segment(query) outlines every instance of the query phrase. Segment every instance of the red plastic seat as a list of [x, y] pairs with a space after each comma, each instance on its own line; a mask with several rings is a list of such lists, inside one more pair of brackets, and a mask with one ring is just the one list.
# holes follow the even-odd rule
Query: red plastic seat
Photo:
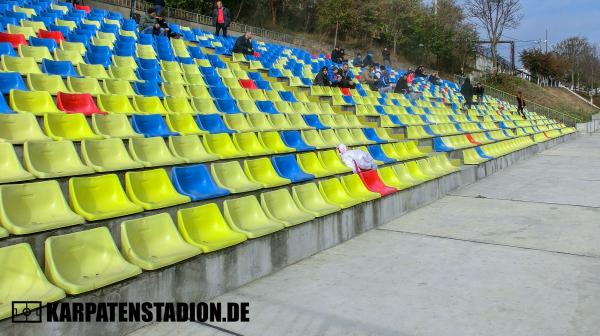
[[242, 87], [246, 89], [258, 89], [254, 81], [250, 79], [240, 79], [239, 82]]
[[91, 116], [93, 114], [107, 114], [99, 110], [94, 101], [92, 95], [85, 93], [79, 93], [75, 94], [59, 92], [57, 95], [57, 106], [60, 110], [64, 111], [69, 114], [76, 113], [81, 113], [87, 116]]
[[381, 180], [376, 170], [368, 170], [370, 171], [365, 171], [359, 174], [361, 179], [368, 190], [378, 193], [384, 196], [394, 193], [398, 191], [396, 188], [390, 187], [384, 184]]
[[65, 39], [61, 31], [49, 31], [40, 29], [38, 32], [38, 37], [41, 38], [46, 38], [55, 40], [58, 45], [60, 45], [61, 41], [64, 41]]
[[1, 32], [0, 33], [0, 42], [6, 42], [11, 43], [12, 47], [16, 49], [19, 45], [23, 44], [24, 45], [28, 45], [28, 43], [23, 34], [12, 34]]
[[349, 88], [340, 88], [341, 91], [343, 95], [347, 96], [351, 96], [352, 95]]
[[481, 145], [481, 143], [480, 143], [473, 138], [471, 134], [466, 134], [466, 137], [469, 142], [475, 145]]
[[85, 11], [88, 15], [91, 11], [91, 8], [88, 6], [75, 4], [73, 5], [74, 9], [81, 10]]

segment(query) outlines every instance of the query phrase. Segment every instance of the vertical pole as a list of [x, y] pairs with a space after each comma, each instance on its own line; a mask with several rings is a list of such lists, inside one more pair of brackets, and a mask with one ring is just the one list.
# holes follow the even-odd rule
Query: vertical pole
[[339, 25], [339, 22], [340, 21], [336, 22], [335, 38], [334, 39], [334, 50], [337, 44], [338, 32]]
[[437, 15], [438, 11], [438, 5], [437, 0], [433, 0], [433, 5], [434, 15]]
[[515, 42], [513, 41], [511, 41], [511, 61], [512, 73], [514, 76], [515, 70]]
[[547, 55], [548, 51], [548, 31], [546, 28], [545, 35], [545, 52]]

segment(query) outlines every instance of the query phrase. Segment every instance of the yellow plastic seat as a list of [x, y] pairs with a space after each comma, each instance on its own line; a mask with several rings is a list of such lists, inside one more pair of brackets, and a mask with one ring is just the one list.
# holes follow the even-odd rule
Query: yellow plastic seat
[[348, 208], [354, 206], [363, 202], [363, 199], [352, 197], [337, 178], [332, 178], [325, 180], [318, 182], [319, 190], [326, 201], [332, 204], [334, 204], [342, 208]]
[[346, 173], [352, 171], [352, 169], [344, 164], [338, 154], [336, 150], [328, 150], [326, 151], [319, 151], [318, 154], [319, 159], [323, 167], [333, 174], [341, 174]]
[[417, 160], [416, 163], [419, 167], [422, 172], [433, 179], [437, 178], [443, 175], [444, 175], [444, 173], [439, 171], [436, 171], [430, 164], [429, 160], [425, 159], [420, 159], [422, 160]]
[[84, 165], [80, 158], [74, 145], [71, 141], [47, 141], [43, 142], [25, 142], [23, 149], [23, 157], [26, 169], [38, 178], [48, 178], [64, 176], [80, 175], [93, 173], [94, 171], [91, 167]]
[[136, 265], [145, 270], [155, 270], [191, 258], [203, 252], [201, 250], [185, 242], [179, 233], [171, 217], [168, 213], [161, 213], [161, 214], [125, 221], [121, 223], [121, 247], [123, 254], [129, 262]]
[[113, 174], [104, 175], [89, 177], [74, 177], [69, 180], [69, 192], [71, 205], [75, 212], [82, 216], [89, 221], [94, 221], [122, 216], [142, 212], [143, 208], [130, 201], [122, 187], [117, 175]]
[[292, 130], [297, 128], [293, 126], [292, 126], [289, 120], [283, 115], [279, 114], [280, 115], [274, 114], [273, 115], [269, 115], [269, 119], [272, 124], [274, 125], [277, 130]]
[[395, 170], [392, 167], [388, 166], [377, 170], [377, 173], [382, 181], [385, 185], [393, 187], [399, 190], [407, 189], [415, 185], [409, 181], [404, 181], [397, 175]]
[[0, 222], [11, 234], [20, 235], [50, 230], [84, 223], [84, 218], [74, 213], [69, 207], [63, 195], [58, 182], [54, 180], [34, 183], [5, 185], [0, 186]]
[[348, 146], [352, 146], [361, 144], [361, 142], [357, 139], [353, 137], [353, 136], [348, 129], [338, 129], [334, 132], [336, 132], [336, 134], [343, 144], [345, 144]]
[[227, 114], [223, 115], [223, 121], [227, 127], [238, 132], [250, 132], [257, 131], [250, 124], [244, 115], [240, 113], [235, 114]]
[[181, 63], [180, 66], [184, 74], [200, 74], [200, 71], [197, 65], [193, 64], [185, 64]]
[[265, 114], [261, 113], [257, 113], [255, 114], [251, 114], [247, 116], [247, 119], [249, 123], [253, 128], [253, 129], [263, 131], [271, 131], [276, 129], [274, 125], [272, 124]]
[[237, 148], [238, 148], [250, 156], [257, 156], [273, 154], [274, 152], [270, 149], [262, 145], [255, 134], [256, 133], [236, 133], [232, 135], [233, 141]]
[[224, 219], [218, 207], [215, 203], [212, 203], [200, 206], [178, 210], [177, 214], [178, 220], [178, 228], [186, 242], [200, 249], [205, 253], [211, 252], [226, 248], [243, 242], [247, 240], [247, 236], [242, 233], [234, 231]]
[[18, 48], [18, 52], [19, 56], [24, 57], [30, 57], [34, 59], [37, 63], [41, 63], [43, 59], [53, 60], [52, 55], [47, 47], [43, 46], [30, 46], [21, 44]]
[[100, 80], [103, 79], [109, 79], [111, 78], [104, 67], [102, 65], [98, 64], [91, 64], [81, 63], [80, 65], [79, 63], [77, 68], [80, 75], [86, 77], [92, 77]]
[[179, 84], [187, 84], [181, 73], [182, 72], [162, 71], [161, 76], [164, 82], [168, 83]]
[[356, 139], [357, 142], [363, 144], [374, 144], [375, 142], [376, 141], [369, 140], [362, 131], [362, 130], [357, 128], [355, 129], [351, 129], [349, 130], [353, 138]]
[[138, 66], [135, 60], [132, 56], [119, 56], [113, 55], [112, 58], [112, 65], [117, 67], [120, 68], [130, 68], [134, 70], [135, 71], [136, 70]]
[[167, 114], [166, 119], [166, 123], [171, 131], [180, 133], [182, 135], [197, 135], [209, 133], [207, 131], [200, 129], [194, 119], [193, 114]]
[[44, 114], [44, 130], [53, 140], [63, 140], [80, 141], [86, 139], [102, 139], [102, 136], [94, 133], [87, 122], [85, 115], [81, 114]]
[[330, 148], [332, 146], [328, 146], [324, 141], [317, 130], [308, 130], [306, 131], [301, 131], [301, 134], [302, 138], [307, 145], [315, 147], [318, 149], [326, 148]]
[[272, 150], [276, 153], [285, 153], [294, 152], [295, 149], [286, 145], [281, 138], [278, 132], [260, 132], [258, 135], [260, 142], [266, 147]]
[[405, 163], [406, 168], [407, 168], [410, 175], [415, 179], [420, 181], [421, 182], [425, 182], [433, 179], [436, 177], [427, 174], [422, 170], [420, 165], [418, 165], [416, 161], [412, 161]]
[[159, 98], [155, 96], [150, 97], [138, 96], [133, 96], [133, 106], [135, 110], [139, 113], [146, 114], [155, 114], [166, 115], [167, 113]]
[[301, 115], [297, 114], [291, 114], [287, 116], [287, 117], [293, 129], [304, 130], [311, 130], [314, 128], [310, 126], [306, 123], [306, 122], [302, 117]]
[[255, 190], [262, 188], [261, 184], [254, 182], [252, 182], [244, 172], [239, 162], [235, 161], [230, 162], [220, 163], [215, 163], [211, 165], [211, 172], [216, 184], [220, 187], [228, 190], [233, 193], [240, 193]]
[[35, 115], [27, 113], [28, 114], [0, 114], [0, 140], [4, 139], [8, 142], [16, 144], [20, 144], [29, 141], [39, 141], [50, 140], [42, 131]]
[[156, 59], [156, 51], [155, 51], [153, 46], [152, 45], [148, 45], [136, 44], [136, 54], [138, 58], [145, 59]]
[[[68, 27], [71, 31], [77, 28], [77, 23], [74, 21], [68, 20], [56, 19], [55, 24], [59, 26], [61, 26]], [[59, 7], [65, 7], [63, 6], [56, 6]], [[53, 9], [57, 9], [59, 8], [55, 8]], [[68, 12], [68, 7], [67, 10]]]
[[10, 143], [0, 142], [0, 183], [5, 183], [29, 180], [33, 179], [34, 177], [31, 173], [25, 170], [24, 169], [15, 152], [13, 147]]
[[58, 92], [69, 92], [62, 79], [59, 75], [33, 74], [27, 74], [27, 83], [29, 87], [32, 91], [45, 91], [55, 96]]
[[23, 313], [24, 305], [15, 305], [16, 312], [12, 306], [12, 301], [28, 301], [41, 302], [42, 307], [46, 305], [50, 302], [55, 302], [65, 297], [64, 291], [50, 283], [45, 276], [38, 263], [29, 244], [25, 243], [20, 243], [0, 248], [0, 263], [3, 268], [0, 274], [0, 286], [3, 290], [0, 293], [0, 320]]
[[[192, 107], [189, 101], [186, 97], [166, 97], [164, 100], [164, 104], [165, 108], [168, 113], [189, 114], [195, 114], [197, 113]], [[163, 86], [164, 88], [164, 83]]]
[[121, 95], [129, 97], [135, 96], [136, 94], [131, 85], [129, 81], [120, 79], [105, 79], [103, 82], [104, 89], [106, 93], [110, 94]]
[[210, 93], [205, 85], [200, 85], [194, 84], [196, 85], [189, 85], [188, 88], [189, 95], [194, 98], [203, 99], [212, 99]]
[[405, 164], [398, 164], [391, 166], [394, 171], [395, 172], [397, 177], [402, 183], [407, 184], [414, 186], [419, 184], [423, 182], [423, 181], [419, 179], [414, 177], [410, 172], [408, 168]]
[[312, 213], [301, 210], [295, 202], [287, 189], [284, 188], [273, 191], [260, 194], [260, 201], [264, 211], [268, 216], [281, 222], [286, 226], [292, 226], [313, 220], [315, 217]]
[[341, 177], [341, 182], [344, 187], [350, 196], [357, 199], [362, 199], [364, 202], [376, 199], [382, 196], [378, 193], [372, 192], [367, 189], [360, 178], [357, 174], [349, 174]]
[[180, 66], [180, 63], [175, 61], [169, 61], [161, 60], [160, 63], [161, 67], [163, 71], [167, 71], [177, 73], [182, 73], [182, 70]]
[[241, 198], [225, 200], [223, 204], [224, 210], [224, 216], [233, 229], [238, 232], [243, 233], [250, 238], [257, 238], [280, 230], [284, 228], [284, 223], [273, 218], [269, 218], [264, 212], [255, 196], [246, 196]]
[[329, 176], [336, 173], [332, 171], [325, 168], [315, 152], [307, 152], [305, 153], [300, 153], [296, 155], [298, 163], [302, 170], [307, 173], [311, 174], [318, 178]]
[[[109, 38], [106, 38], [92, 37], [91, 41], [91, 45], [96, 46], [103, 46], [107, 47], [111, 50], [113, 50], [114, 46], [114, 39], [116, 39], [117, 38], [113, 35], [115, 34], [109, 33], [111, 34]], [[98, 32], [97, 34], [100, 33], [104, 33], [102, 32]]]
[[291, 180], [282, 177], [278, 175], [273, 166], [269, 158], [259, 158], [261, 159], [247, 160], [244, 161], [244, 170], [250, 181], [261, 184], [263, 188], [270, 188], [290, 184]]
[[237, 104], [241, 112], [251, 115], [254, 114], [262, 114], [258, 108], [253, 100], [237, 100]]
[[146, 210], [152, 210], [191, 202], [190, 198], [180, 194], [176, 191], [164, 169], [149, 170], [133, 172], [127, 172], [125, 175], [126, 192], [130, 199], [135, 203], [141, 206]]
[[10, 98], [10, 106], [15, 112], [24, 113], [31, 113], [37, 116], [41, 116], [48, 113], [57, 114], [63, 114], [56, 106], [51, 96], [48, 92], [40, 91], [29, 91], [11, 90], [9, 94]]
[[63, 51], [74, 52], [75, 52], [82, 56], [85, 55], [85, 54], [87, 50], [85, 44], [81, 43], [82, 42], [77, 42], [61, 41], [59, 50]]
[[[94, 229], [58, 236], [49, 237], [45, 243], [46, 274], [53, 283], [62, 288], [69, 294], [74, 295], [94, 290], [135, 276], [141, 273], [141, 268], [129, 263], [123, 258], [113, 240], [108, 227], [100, 227]], [[72, 254], [76, 251], [76, 257]]]
[[170, 152], [163, 138], [159, 137], [153, 137], [149, 138], [132, 138], [129, 142], [129, 150], [133, 159], [141, 163], [146, 167], [161, 166], [173, 165], [177, 164], [184, 163], [184, 160], [176, 157]]
[[98, 108], [102, 111], [109, 113], [121, 114], [130, 115], [135, 113], [135, 111], [129, 100], [129, 99], [126, 95], [114, 94], [102, 94], [97, 97], [97, 102]]
[[133, 160], [127, 150], [122, 140], [117, 138], [109, 138], [111, 139], [97, 140], [83, 140], [81, 143], [81, 156], [86, 165], [90, 166], [97, 172], [106, 172], [122, 170], [126, 170], [142, 168], [144, 165]]
[[138, 79], [137, 75], [135, 73], [133, 68], [129, 67], [120, 67], [112, 65], [109, 68], [109, 74], [111, 78], [127, 81], [137, 81]]
[[118, 138], [122, 139], [129, 138], [136, 138], [143, 137], [143, 135], [135, 132], [132, 127], [126, 115], [122, 114], [110, 114], [106, 115], [94, 114], [92, 117], [92, 127], [95, 133], [107, 138]]
[[334, 130], [330, 129], [328, 130], [323, 130], [319, 131], [319, 132], [324, 143], [326, 148], [334, 148], [338, 146], [338, 145], [342, 143], [340, 139], [337, 136], [337, 135]]
[[236, 147], [228, 134], [223, 133], [219, 134], [208, 134], [203, 136], [203, 142], [205, 147], [209, 153], [216, 155], [221, 159], [241, 157], [248, 156], [248, 154], [241, 150]]
[[[67, 50], [55, 49], [54, 52], [54, 60], [59, 61], [67, 61], [71, 62], [74, 66], [78, 66], [85, 63], [85, 61], [82, 56], [78, 51], [72, 50]], [[85, 51], [85, 46], [84, 49]]]
[[187, 135], [185, 136], [171, 136], [168, 141], [170, 150], [176, 157], [181, 158], [188, 163], [198, 163], [202, 162], [215, 161], [219, 159], [218, 156], [207, 152], [199, 137], [196, 135]]
[[97, 79], [90, 77], [67, 77], [67, 87], [70, 92], [81, 93], [88, 93], [94, 96], [105, 94]]
[[31, 27], [24, 27], [11, 24], [6, 24], [6, 29], [9, 34], [22, 34], [28, 40], [32, 37], [36, 37], [36, 31]]
[[330, 203], [325, 200], [314, 183], [307, 183], [307, 184], [292, 186], [292, 192], [293, 198], [301, 210], [310, 213], [316, 217], [321, 217], [341, 210], [340, 206]]
[[203, 114], [222, 114], [217, 108], [212, 98], [201, 98], [203, 99], [196, 98], [192, 98], [191, 102], [193, 109], [198, 112], [196, 113]]
[[[37, 13], [35, 9], [31, 8], [16, 6], [12, 8], [14, 12], [26, 14], [29, 19], [33, 16], [37, 15]], [[23, 27], [20, 28], [27, 27], [28, 27], [35, 28], [24, 23], [28, 22], [34, 22], [32, 21], [24, 20], [20, 20]], [[35, 32], [39, 29], [34, 29]], [[42, 23], [43, 25], [43, 22], [39, 22]]]
[[[180, 97], [187, 98], [190, 96], [185, 87], [183, 84], [170, 82], [166, 82], [161, 84], [161, 89], [166, 97]], [[172, 111], [175, 112], [180, 113], [180, 111]]]

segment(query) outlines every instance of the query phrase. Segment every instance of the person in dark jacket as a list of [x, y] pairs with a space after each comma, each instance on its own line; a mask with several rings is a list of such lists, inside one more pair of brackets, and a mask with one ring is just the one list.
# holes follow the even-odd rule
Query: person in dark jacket
[[313, 85], [316, 86], [331, 86], [331, 82], [329, 78], [328, 69], [325, 65], [324, 67], [322, 67], [319, 73], [318, 73], [313, 81]]
[[367, 53], [367, 54], [364, 59], [362, 63], [363, 63], [363, 67], [372, 66], [376, 65], [373, 59], [373, 55], [371, 53]]
[[427, 77], [427, 75], [425, 73], [424, 67], [422, 66], [418, 66], [415, 72], [415, 76], [418, 77]]
[[231, 18], [229, 9], [223, 6], [221, 1], [217, 1], [216, 6], [213, 12], [212, 18], [213, 24], [214, 22], [216, 28], [215, 35], [218, 36], [221, 30], [225, 38], [227, 35], [227, 31], [229, 24], [230, 26]]
[[434, 85], [439, 85], [441, 84], [441, 80], [438, 76], [437, 72], [433, 72], [429, 77], [429, 82], [433, 84]]
[[332, 70], [332, 74], [330, 82], [332, 87], [339, 87], [341, 79], [341, 77], [339, 69], [337, 67], [333, 67]]
[[331, 53], [331, 61], [335, 63], [341, 64], [343, 61], [343, 55], [341, 51], [339, 46], [336, 46], [332, 52]]
[[239, 37], [236, 41], [232, 50], [235, 53], [241, 53], [247, 55], [254, 55], [254, 50], [252, 44], [252, 33], [250, 32], [245, 32], [245, 34]]
[[465, 106], [466, 105], [467, 109], [470, 109], [473, 103], [473, 87], [470, 81], [470, 77], [467, 77], [464, 82], [462, 86], [460, 91], [463, 96], [464, 96], [466, 102]]
[[362, 67], [363, 65], [363, 61], [362, 57], [360, 53], [358, 53], [353, 60], [353, 66], [358, 67]]
[[160, 17], [162, 14], [163, 9], [166, 5], [165, 0], [153, 0], [154, 10], [155, 8], [156, 16]]
[[382, 51], [383, 64], [387, 67], [388, 67], [391, 65], [391, 61], [390, 52], [388, 48], [386, 46]]
[[517, 97], [517, 112], [522, 115], [526, 120], [527, 118], [524, 112], [524, 108], [526, 107], [526, 102], [521, 91], [519, 91]]
[[407, 79], [408, 75], [408, 73], [406, 73], [399, 78], [394, 91], [395, 93], [406, 94], [404, 93], [409, 93], [410, 89], [409, 88]]
[[478, 104], [482, 104], [483, 103], [484, 93], [484, 88], [483, 86], [479, 81], [474, 88], [474, 93], [477, 97], [477, 100]]
[[352, 80], [351, 76], [350, 75], [349, 67], [347, 63], [344, 63], [340, 72], [341, 79], [339, 85], [340, 87], [345, 88], [351, 88], [351, 89], [355, 88], [355, 84]]

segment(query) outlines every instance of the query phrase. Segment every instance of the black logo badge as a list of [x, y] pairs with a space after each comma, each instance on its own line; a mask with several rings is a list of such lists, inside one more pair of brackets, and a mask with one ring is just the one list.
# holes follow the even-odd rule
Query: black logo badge
[[42, 302], [40, 301], [12, 301], [12, 323], [42, 323], [42, 314], [41, 310]]

